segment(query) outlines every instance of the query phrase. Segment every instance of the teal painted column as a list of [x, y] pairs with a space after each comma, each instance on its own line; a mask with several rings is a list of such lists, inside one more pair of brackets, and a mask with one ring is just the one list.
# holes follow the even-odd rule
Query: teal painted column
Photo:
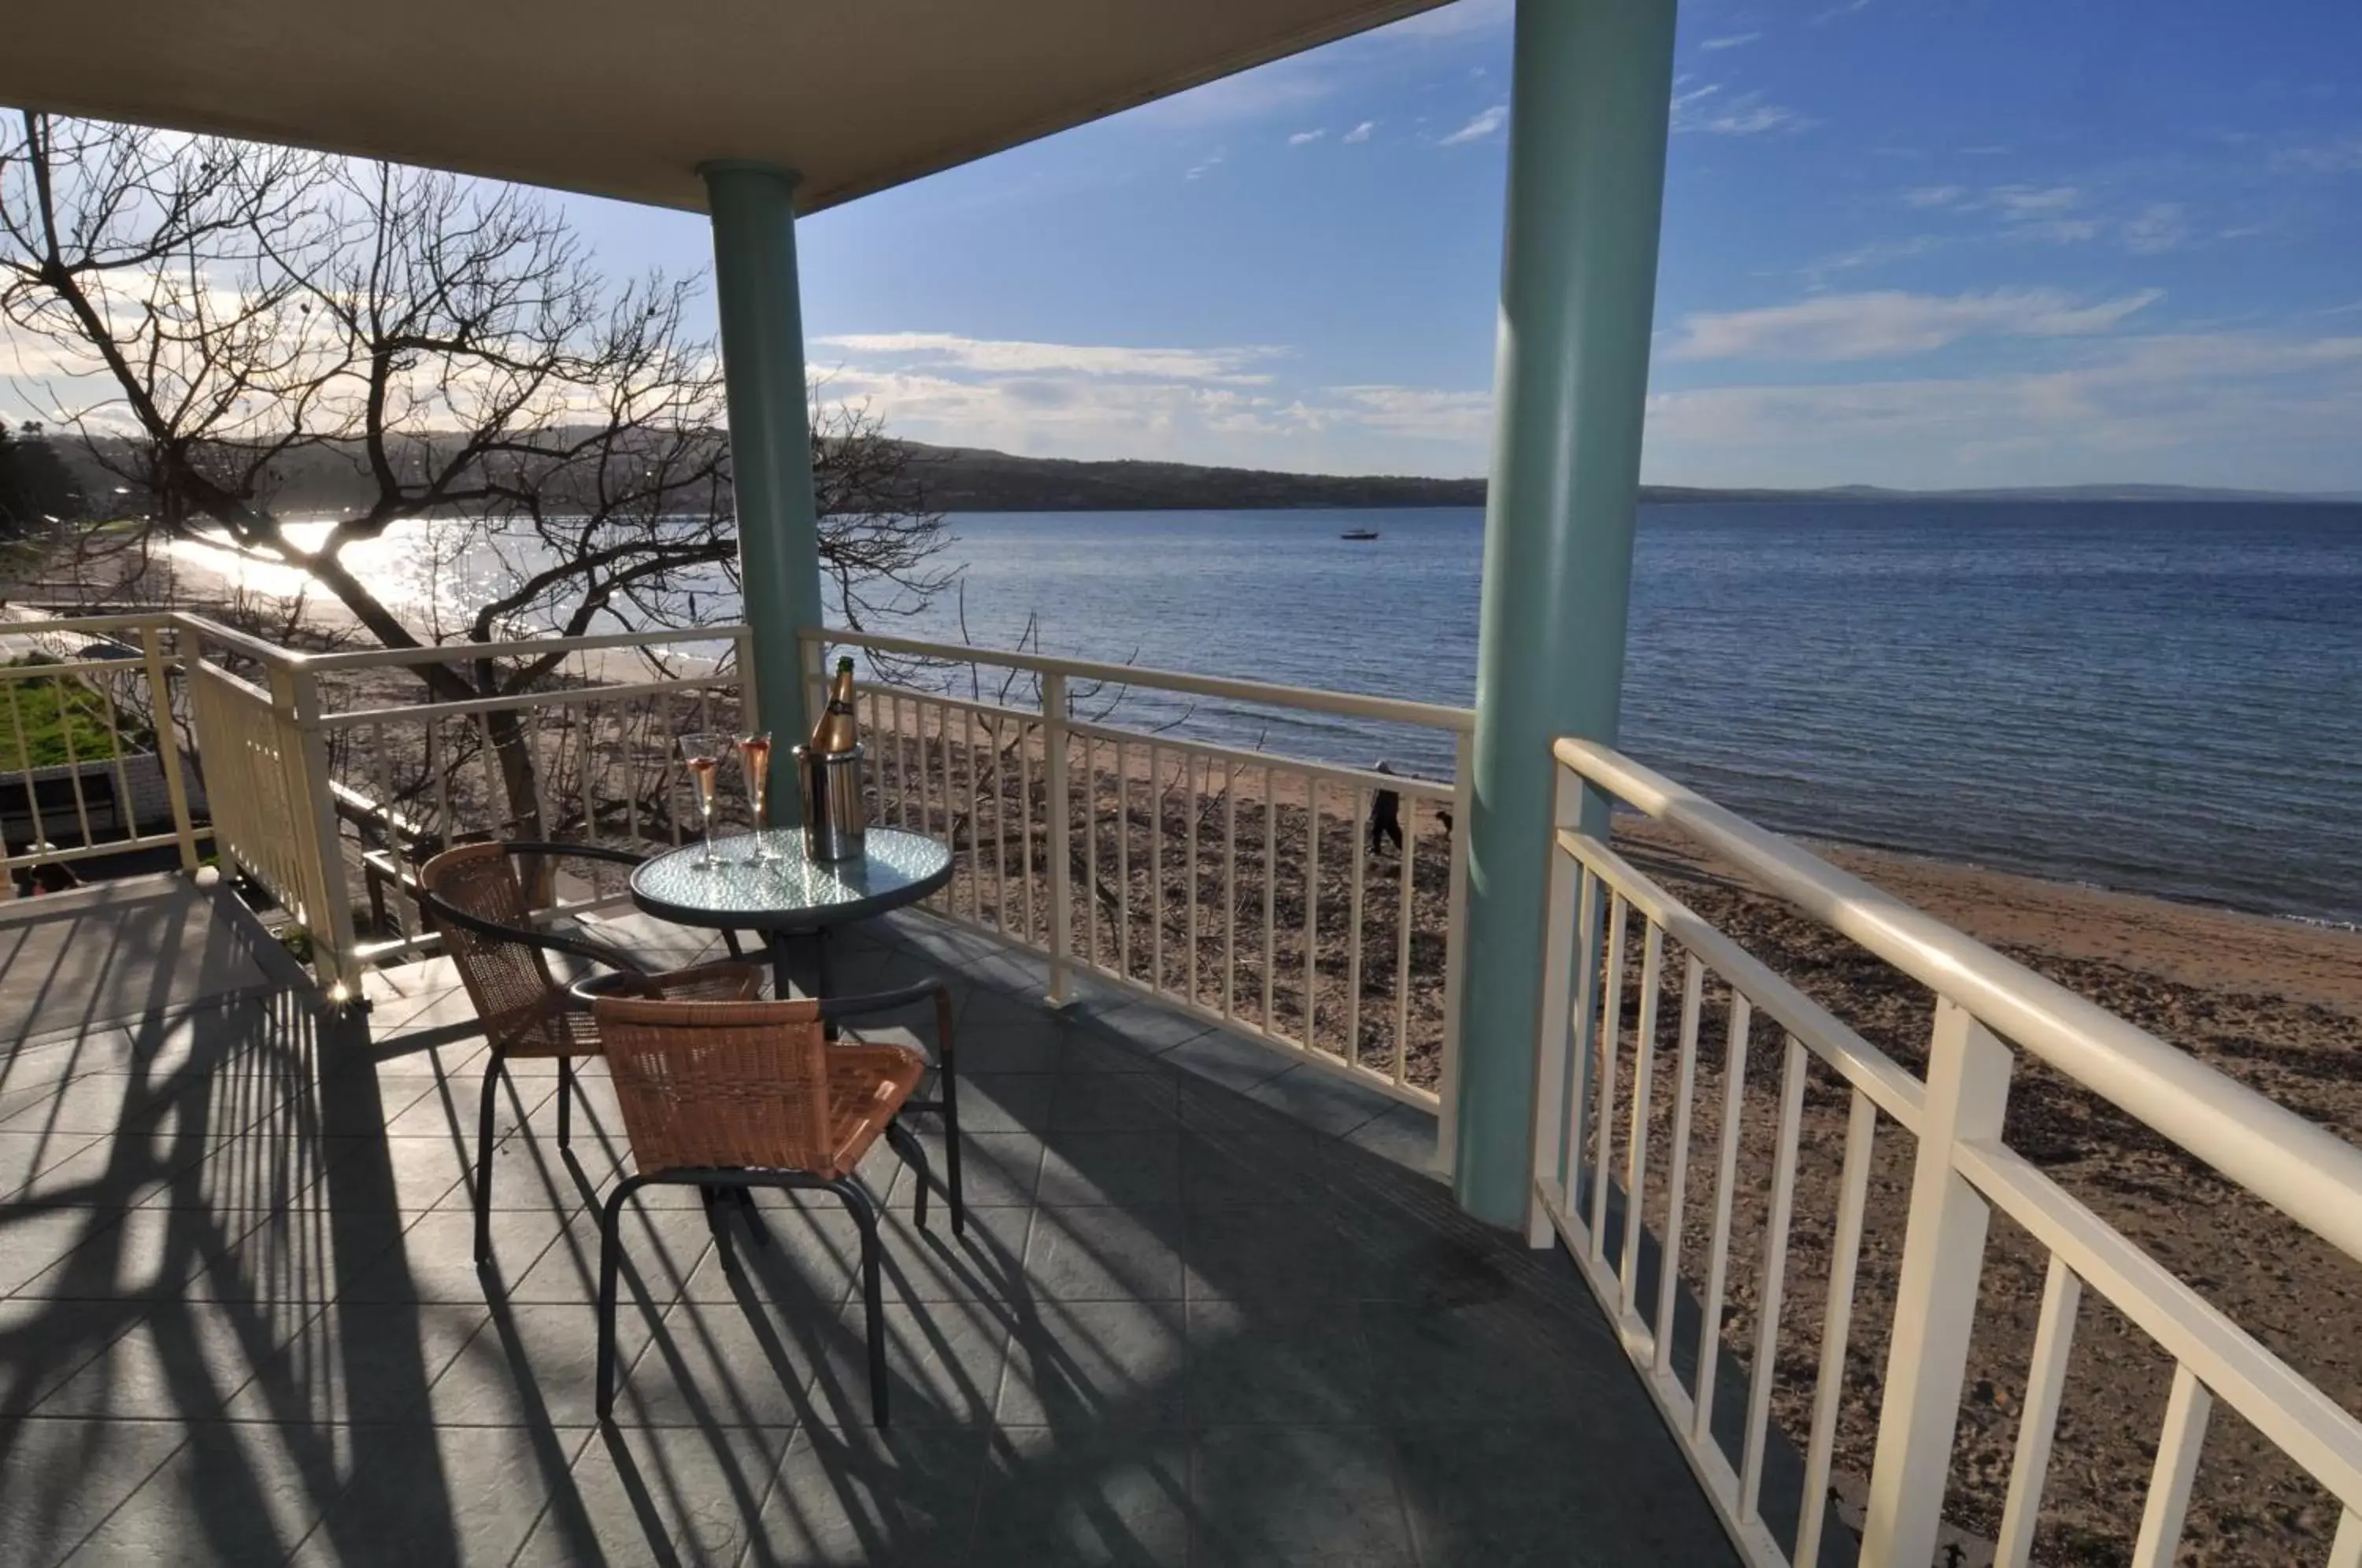
[[[811, 448], [810, 415], [794, 231], [795, 172], [767, 165], [724, 161], [703, 165], [714, 241], [716, 292], [724, 369], [745, 618], [752, 630], [757, 701], [763, 721], [782, 746], [800, 742], [810, 727], [796, 632], [823, 624]], [[791, 824], [800, 812], [797, 790], [782, 787], [774, 794], [774, 820]]]
[[[1489, 1223], [1521, 1227], [1527, 1215], [1553, 777], [1549, 745], [1562, 734], [1612, 740], [1617, 736], [1668, 128], [1676, 0], [1519, 0], [1517, 11], [1502, 297], [1496, 375], [1496, 436], [1486, 518], [1454, 1187], [1461, 1206]], [[1588, 821], [1604, 826], [1605, 802], [1591, 801]]]

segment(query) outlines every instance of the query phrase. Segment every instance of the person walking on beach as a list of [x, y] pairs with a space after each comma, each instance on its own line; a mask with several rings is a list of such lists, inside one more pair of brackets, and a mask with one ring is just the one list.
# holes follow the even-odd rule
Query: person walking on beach
[[[1390, 838], [1397, 854], [1402, 852], [1405, 840], [1399, 816], [1400, 798], [1398, 791], [1381, 789], [1374, 796], [1368, 827], [1368, 852], [1374, 856], [1378, 854], [1384, 842]], [[1388, 760], [1380, 759], [1374, 767], [1376, 773], [1392, 776], [1393, 770]]]

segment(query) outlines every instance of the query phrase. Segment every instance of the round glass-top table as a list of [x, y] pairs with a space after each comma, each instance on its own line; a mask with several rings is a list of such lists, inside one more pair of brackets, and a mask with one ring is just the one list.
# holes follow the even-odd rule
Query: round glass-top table
[[[801, 830], [775, 828], [714, 841], [715, 865], [704, 865], [705, 846], [690, 845], [645, 862], [633, 872], [629, 889], [638, 910], [675, 923], [729, 932], [749, 929], [764, 934], [775, 974], [776, 995], [789, 994], [790, 938], [823, 934], [826, 930], [916, 902], [948, 884], [952, 872], [952, 851], [935, 839], [905, 831], [871, 827], [866, 834], [864, 856], [835, 863], [812, 862], [806, 856]], [[831, 994], [824, 944], [815, 943], [815, 995]], [[758, 842], [770, 858], [754, 858]]]

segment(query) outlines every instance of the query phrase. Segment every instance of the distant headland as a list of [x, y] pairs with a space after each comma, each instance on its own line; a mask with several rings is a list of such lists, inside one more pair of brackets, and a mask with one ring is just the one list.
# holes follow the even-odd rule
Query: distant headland
[[[1198, 510], [1482, 506], [1487, 494], [1485, 479], [1323, 475], [1135, 460], [1082, 460], [1025, 457], [988, 449], [908, 443], [931, 505], [944, 512]], [[2147, 484], [2094, 485], [1909, 491], [1859, 484], [1826, 489], [1710, 488], [1644, 485], [1639, 497], [1644, 503], [1786, 502], [1872, 502], [1904, 501], [2018, 502], [2356, 502], [2362, 495], [2313, 495]]]

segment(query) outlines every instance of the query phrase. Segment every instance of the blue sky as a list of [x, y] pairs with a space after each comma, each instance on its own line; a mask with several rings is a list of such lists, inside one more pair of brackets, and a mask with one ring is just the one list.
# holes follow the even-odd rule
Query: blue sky
[[[2346, 0], [1690, 0], [1682, 14], [1645, 472], [1659, 482], [1938, 485], [2143, 480], [2362, 491], [2362, 9]], [[1501, 0], [1460, 5], [814, 217], [802, 229], [812, 360], [908, 436], [1048, 455], [1154, 458], [1346, 471], [1482, 472], [1487, 448], [1511, 17]], [[611, 262], [701, 265], [699, 220], [578, 203]]]
[[[1682, 12], [1645, 476], [1663, 483], [1936, 486], [2139, 480], [2362, 492], [2362, 4], [2334, 0], [1686, 0]], [[1351, 472], [1481, 473], [1486, 465], [1511, 23], [1508, 0], [1462, 0], [1441, 10], [818, 215], [802, 225], [806, 322], [813, 366], [908, 436], [1045, 455], [1151, 458]], [[702, 271], [709, 248], [702, 218], [570, 197], [565, 202], [608, 267]]]

